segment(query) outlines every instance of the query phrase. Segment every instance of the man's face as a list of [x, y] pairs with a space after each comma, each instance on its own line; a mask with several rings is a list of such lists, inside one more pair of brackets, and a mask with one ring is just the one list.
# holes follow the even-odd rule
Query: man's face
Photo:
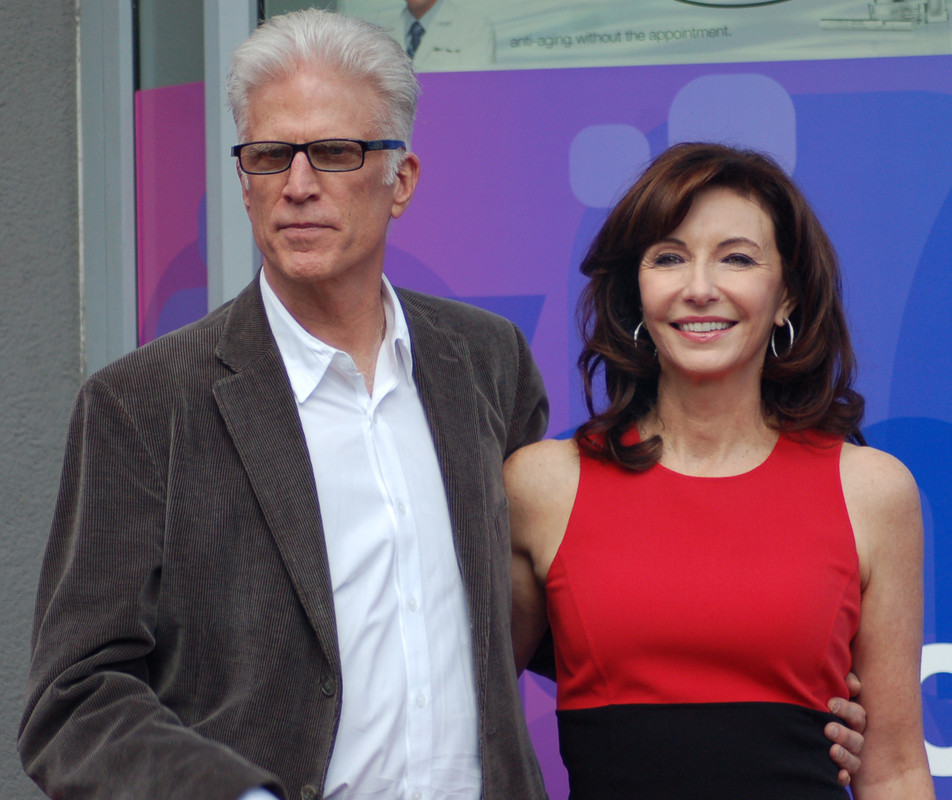
[[[289, 170], [275, 175], [243, 175], [243, 199], [250, 218], [256, 244], [263, 255], [265, 272], [270, 285], [289, 308], [312, 292], [323, 292], [336, 286], [379, 285], [389, 220], [402, 215], [413, 193], [419, 164], [412, 154], [405, 159], [392, 186], [384, 185], [387, 152], [367, 152], [362, 169], [344, 173], [318, 172], [311, 167], [304, 152], [296, 154]], [[325, 67], [312, 65], [258, 88], [250, 94], [246, 141], [279, 141], [299, 143], [328, 138], [371, 139], [380, 138], [372, 120], [379, 101], [374, 91], [362, 82], [343, 78]]]
[[419, 19], [434, 6], [437, 0], [406, 0], [407, 7], [410, 13], [414, 18]]

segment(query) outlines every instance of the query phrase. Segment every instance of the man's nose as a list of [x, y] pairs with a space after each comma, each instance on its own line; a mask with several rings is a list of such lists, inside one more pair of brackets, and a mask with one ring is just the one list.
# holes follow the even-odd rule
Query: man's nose
[[287, 178], [285, 186], [285, 194], [292, 200], [301, 201], [316, 194], [319, 190], [319, 174], [310, 164], [305, 152], [299, 152], [294, 154], [289, 168], [287, 172]]

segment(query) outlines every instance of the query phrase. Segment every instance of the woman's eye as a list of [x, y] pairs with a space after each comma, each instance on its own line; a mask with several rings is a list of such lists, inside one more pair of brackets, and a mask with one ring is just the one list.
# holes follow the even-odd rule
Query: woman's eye
[[659, 266], [664, 266], [682, 263], [683, 259], [675, 253], [659, 253], [650, 259], [650, 263]]
[[725, 262], [741, 266], [751, 266], [757, 263], [756, 261], [747, 255], [739, 253], [735, 253], [727, 256], [723, 259]]

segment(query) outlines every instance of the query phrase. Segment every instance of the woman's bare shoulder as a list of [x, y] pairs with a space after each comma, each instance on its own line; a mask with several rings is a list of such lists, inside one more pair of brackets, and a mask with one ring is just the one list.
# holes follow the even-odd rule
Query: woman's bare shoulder
[[912, 509], [918, 512], [919, 500], [918, 489], [913, 475], [901, 461], [890, 454], [872, 447], [844, 443], [840, 464], [841, 479], [847, 503], [857, 506], [857, 510], [876, 515], [889, 511], [894, 513]]
[[575, 501], [579, 476], [579, 460], [577, 448], [573, 440], [545, 440], [520, 449], [511, 455], [504, 465], [503, 472], [505, 488], [509, 504], [514, 539], [542, 537], [547, 541], [555, 535], [560, 540]]
[[518, 463], [522, 469], [524, 465], [544, 466], [546, 462], [578, 464], [578, 449], [573, 439], [545, 439], [525, 446], [512, 453], [507, 460], [507, 465]]
[[840, 464], [841, 484], [859, 555], [864, 592], [873, 574], [882, 570], [882, 564], [897, 564], [910, 558], [917, 560], [922, 549], [923, 529], [919, 492], [911, 472], [897, 459], [889, 454], [871, 447], [846, 444], [843, 448]]
[[573, 440], [563, 440], [547, 439], [526, 446], [514, 452], [505, 462], [503, 472], [507, 493], [512, 489], [522, 492], [534, 490], [544, 491], [548, 488], [555, 490], [563, 488], [565, 483], [577, 484], [579, 469], [579, 459], [577, 446]]

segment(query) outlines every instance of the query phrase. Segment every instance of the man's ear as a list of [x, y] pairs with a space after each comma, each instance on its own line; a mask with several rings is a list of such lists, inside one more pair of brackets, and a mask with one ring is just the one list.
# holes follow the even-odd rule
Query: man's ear
[[420, 161], [414, 153], [407, 153], [399, 167], [393, 185], [393, 202], [390, 215], [395, 219], [402, 215], [408, 206], [413, 195], [418, 181], [420, 170]]

